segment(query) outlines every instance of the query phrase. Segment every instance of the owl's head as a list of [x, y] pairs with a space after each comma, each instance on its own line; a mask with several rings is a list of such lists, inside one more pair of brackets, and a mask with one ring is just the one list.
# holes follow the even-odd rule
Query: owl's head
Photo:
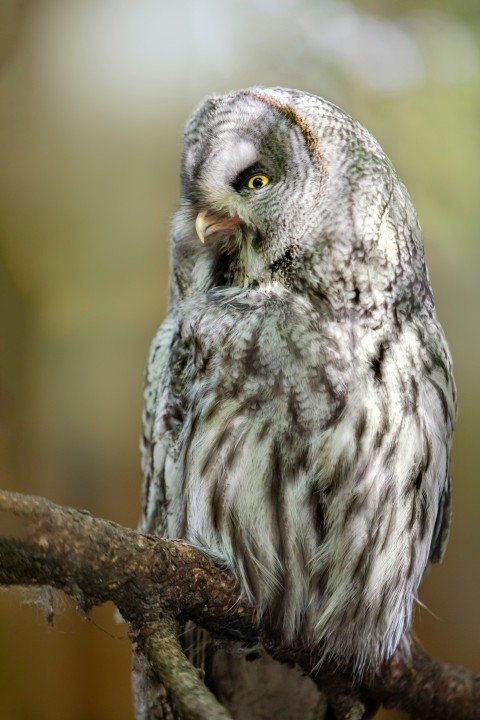
[[[332, 307], [354, 305], [356, 309], [378, 303], [397, 281], [401, 265], [416, 265], [412, 275], [425, 276], [420, 230], [408, 194], [378, 143], [360, 124], [334, 105], [318, 97], [297, 90], [252, 88], [206, 99], [192, 115], [185, 129], [181, 176], [181, 202], [174, 219], [172, 233], [175, 294], [191, 296], [218, 287], [256, 288], [278, 283], [302, 292], [306, 287]], [[408, 268], [400, 274], [412, 274]]]

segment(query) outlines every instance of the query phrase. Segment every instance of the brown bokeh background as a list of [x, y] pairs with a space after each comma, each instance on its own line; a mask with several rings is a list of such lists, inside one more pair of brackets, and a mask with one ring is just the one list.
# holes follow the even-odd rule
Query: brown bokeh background
[[[254, 84], [295, 86], [322, 95], [342, 106], [370, 129], [389, 154], [410, 191], [424, 228], [426, 252], [440, 316], [453, 351], [460, 401], [460, 416], [454, 451], [454, 524], [444, 564], [430, 572], [423, 585], [415, 627], [426, 648], [438, 657], [480, 671], [480, 604], [478, 442], [480, 393], [479, 322], [480, 13], [478, 3], [461, 0], [451, 4], [437, 0], [317, 0], [176, 0], [1, 0], [0, 19], [0, 486], [45, 495], [58, 502], [87, 508], [94, 513], [134, 527], [139, 511], [138, 439], [142, 398], [142, 374], [149, 341], [165, 310], [168, 276], [168, 227], [177, 196], [182, 127], [189, 112], [205, 94]], [[14, 589], [0, 591], [0, 720], [132, 720], [129, 645], [109, 606], [94, 611], [89, 619], [81, 620], [67, 600], [57, 597], [54, 629], [45, 622], [44, 596]], [[399, 716], [392, 712], [381, 715], [389, 720]]]

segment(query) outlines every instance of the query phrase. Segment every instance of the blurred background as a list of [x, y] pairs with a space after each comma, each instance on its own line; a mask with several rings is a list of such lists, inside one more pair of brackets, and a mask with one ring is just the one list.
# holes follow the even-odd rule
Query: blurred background
[[[429, 572], [420, 597], [428, 609], [417, 610], [416, 630], [426, 648], [439, 658], [480, 671], [480, 550], [479, 418], [480, 390], [479, 349], [480, 92], [480, 5], [472, 0], [389, 0], [229, 0], [176, 0], [0, 0], [0, 484], [3, 488], [44, 495], [57, 502], [88, 508], [93, 513], [134, 527], [139, 511], [140, 477], [138, 455], [143, 369], [150, 340], [164, 313], [167, 293], [169, 219], [178, 197], [178, 171], [183, 124], [203, 95], [254, 84], [294, 86], [321, 95], [338, 104], [368, 127], [381, 143], [409, 188], [424, 230], [426, 252], [439, 313], [453, 352], [461, 404], [453, 458], [455, 520], [444, 565]], [[46, 624], [41, 597], [15, 590], [0, 591], [0, 719], [5, 720], [132, 720], [129, 643], [109, 606], [94, 611], [89, 621], [80, 619], [68, 601], [58, 599], [53, 629]], [[385, 720], [403, 716], [385, 711]]]

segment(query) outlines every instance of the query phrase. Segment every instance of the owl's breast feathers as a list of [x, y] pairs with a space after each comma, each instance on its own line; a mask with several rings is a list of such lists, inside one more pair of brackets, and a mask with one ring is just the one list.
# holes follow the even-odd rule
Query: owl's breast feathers
[[306, 642], [323, 645], [326, 656], [355, 663], [358, 669], [393, 652], [409, 622], [413, 600], [430, 553], [437, 556], [448, 527], [448, 449], [454, 414], [454, 397], [448, 357], [440, 331], [430, 334], [415, 320], [371, 330], [355, 321], [330, 321], [306, 300], [274, 285], [267, 290], [213, 292], [179, 304], [169, 322], [169, 335], [161, 353], [164, 372], [151, 371], [155, 397], [146, 433], [150, 488], [147, 494], [145, 528], [158, 531], [153, 514], [168, 506], [163, 532], [192, 540], [236, 573], [241, 585], [266, 619], [280, 626], [288, 642], [301, 632]]

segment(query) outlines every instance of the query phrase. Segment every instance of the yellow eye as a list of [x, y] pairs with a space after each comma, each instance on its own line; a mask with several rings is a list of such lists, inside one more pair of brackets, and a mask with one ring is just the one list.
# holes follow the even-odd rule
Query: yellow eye
[[264, 187], [270, 182], [269, 178], [263, 175], [255, 175], [250, 177], [247, 183], [247, 187], [250, 189], [259, 189]]

